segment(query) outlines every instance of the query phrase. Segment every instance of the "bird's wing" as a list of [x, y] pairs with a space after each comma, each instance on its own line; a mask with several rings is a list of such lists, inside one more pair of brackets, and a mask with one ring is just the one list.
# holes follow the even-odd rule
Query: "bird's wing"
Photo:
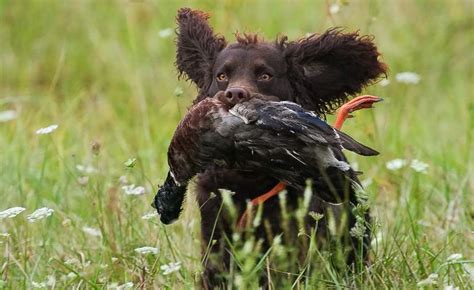
[[[338, 165], [344, 166], [346, 171], [350, 166], [335, 159], [328, 142], [320, 132], [310, 132], [304, 123], [299, 127], [298, 118], [292, 109], [273, 102], [251, 101], [235, 105], [231, 113], [240, 118], [245, 122], [236, 128], [233, 135], [238, 165], [242, 167], [251, 167], [255, 170], [264, 172], [280, 180], [285, 180], [292, 184], [304, 184], [307, 177], [318, 175], [320, 170], [324, 170], [327, 166]], [[290, 102], [289, 107], [294, 105]], [[340, 147], [339, 143], [335, 144]]]
[[343, 148], [361, 155], [368, 156], [377, 155], [378, 152], [360, 143], [344, 133], [332, 127], [313, 113], [304, 109], [300, 105], [290, 102], [264, 102], [257, 100], [257, 101], [239, 104], [233, 110], [235, 114], [240, 116], [249, 122], [255, 122], [257, 126], [274, 131], [278, 134], [293, 135], [307, 143], [315, 143], [336, 148]]

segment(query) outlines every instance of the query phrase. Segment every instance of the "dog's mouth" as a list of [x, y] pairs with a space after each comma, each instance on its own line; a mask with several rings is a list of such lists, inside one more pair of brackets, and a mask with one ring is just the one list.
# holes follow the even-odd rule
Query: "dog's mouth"
[[225, 91], [219, 91], [211, 98], [217, 99], [225, 103], [229, 103], [233, 105], [254, 99], [257, 99], [265, 101], [281, 101], [280, 98], [279, 98], [275, 96], [262, 94], [257, 92], [250, 92], [248, 96], [233, 98]]

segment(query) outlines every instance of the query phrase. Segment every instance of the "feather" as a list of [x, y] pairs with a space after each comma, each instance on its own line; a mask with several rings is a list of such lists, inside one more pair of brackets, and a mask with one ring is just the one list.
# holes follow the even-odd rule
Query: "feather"
[[340, 137], [343, 148], [363, 156], [374, 156], [379, 154], [379, 152], [369, 147], [358, 142], [348, 135], [336, 129]]

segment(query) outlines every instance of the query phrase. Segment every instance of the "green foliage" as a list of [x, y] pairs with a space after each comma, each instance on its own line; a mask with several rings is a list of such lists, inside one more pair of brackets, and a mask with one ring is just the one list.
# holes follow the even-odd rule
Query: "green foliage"
[[[368, 200], [375, 222], [371, 265], [356, 275], [335, 270], [327, 260], [330, 252], [318, 251], [318, 240], [310, 233], [300, 233], [309, 237], [307, 260], [275, 286], [302, 288], [403, 288], [456, 286], [470, 289], [474, 278], [474, 221], [473, 99], [473, 32], [472, 5], [469, 1], [380, 1], [341, 1], [337, 14], [329, 14], [331, 1], [179, 1], [28, 1], [0, 0], [0, 112], [15, 111], [16, 119], [0, 121], [0, 211], [19, 205], [27, 209], [16, 217], [0, 219], [0, 289], [16, 289], [40, 286], [62, 288], [100, 288], [132, 282], [137, 287], [168, 289], [195, 288], [201, 272], [199, 212], [190, 192], [181, 219], [171, 226], [163, 226], [153, 214], [142, 217], [153, 210], [150, 205], [158, 184], [164, 179], [167, 168], [166, 151], [172, 132], [196, 93], [194, 86], [178, 80], [174, 64], [174, 43], [175, 11], [182, 6], [189, 6], [212, 12], [212, 26], [230, 40], [234, 31], [258, 31], [271, 40], [279, 33], [285, 33], [292, 39], [333, 26], [340, 26], [372, 34], [390, 68], [389, 86], [373, 85], [366, 92], [386, 99], [371, 112], [361, 112], [344, 126], [345, 131], [383, 153], [375, 158], [348, 157], [364, 171], [362, 178], [367, 184]], [[293, 262], [281, 253], [294, 254], [284, 245], [285, 235], [276, 239], [271, 250], [263, 256], [254, 254], [261, 245], [259, 241], [236, 242], [233, 283], [242, 288], [254, 288], [258, 283], [258, 270], [269, 271], [271, 278], [278, 274], [278, 266]], [[407, 165], [397, 170], [387, 170], [385, 163], [396, 158], [424, 161], [429, 165], [426, 173], [417, 172]], [[25, 217], [40, 207], [55, 209], [53, 214], [32, 224]], [[396, 73], [412, 71], [422, 76], [418, 84], [396, 82]], [[34, 131], [52, 124], [60, 126], [48, 135], [37, 135]], [[146, 246], [158, 249], [157, 253], [141, 254], [134, 250]], [[170, 264], [181, 261], [181, 267]]]

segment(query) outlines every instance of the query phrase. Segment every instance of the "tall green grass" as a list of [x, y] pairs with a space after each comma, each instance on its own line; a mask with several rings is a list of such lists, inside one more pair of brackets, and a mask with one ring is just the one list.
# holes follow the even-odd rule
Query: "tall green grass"
[[[27, 209], [14, 218], [0, 219], [0, 288], [13, 289], [41, 286], [59, 288], [103, 288], [132, 282], [135, 287], [180, 289], [197, 287], [201, 271], [199, 214], [191, 191], [180, 220], [171, 226], [162, 226], [157, 218], [141, 219], [144, 214], [152, 211], [151, 200], [167, 169], [166, 152], [171, 133], [197, 93], [192, 85], [178, 80], [174, 65], [174, 41], [169, 29], [175, 27], [174, 15], [179, 7], [188, 6], [212, 12], [211, 25], [230, 40], [234, 31], [258, 31], [269, 40], [284, 32], [292, 39], [336, 25], [372, 34], [390, 69], [388, 86], [374, 85], [366, 91], [386, 99], [371, 112], [361, 112], [344, 126], [344, 130], [382, 152], [377, 158], [364, 159], [348, 156], [363, 170], [375, 223], [373, 264], [356, 277], [337, 273], [324, 260], [324, 254], [314, 250], [312, 258], [320, 263], [309, 279], [299, 272], [288, 273], [285, 288], [414, 288], [432, 274], [432, 289], [449, 285], [468, 289], [474, 285], [474, 186], [473, 133], [474, 129], [473, 24], [473, 4], [469, 1], [377, 1], [338, 1], [342, 8], [335, 16], [328, 13], [329, 1], [129, 1], [18, 1], [0, 0], [0, 112], [14, 110], [18, 118], [0, 123], [0, 211], [19, 205]], [[250, 249], [244, 245], [235, 252], [242, 259], [235, 263], [232, 281], [237, 285], [255, 286], [258, 281], [255, 271], [264, 270], [275, 276], [278, 270], [268, 266], [268, 260], [244, 254]], [[396, 74], [405, 71], [417, 72], [422, 78], [417, 85], [396, 82]], [[25, 217], [41, 206], [54, 209], [54, 214], [32, 223]], [[122, 188], [126, 183], [145, 187], [145, 195], [126, 195]], [[396, 158], [406, 159], [408, 165], [394, 171], [386, 169], [386, 162]], [[409, 165], [414, 158], [430, 165], [426, 173], [415, 172]], [[57, 123], [58, 129], [47, 135], [36, 135], [35, 130]], [[135, 249], [146, 246], [157, 248], [158, 254], [138, 254]], [[180, 269], [167, 275], [165, 264], [180, 262]], [[277, 245], [267, 257], [275, 256]], [[78, 165], [91, 166], [89, 172]]]

